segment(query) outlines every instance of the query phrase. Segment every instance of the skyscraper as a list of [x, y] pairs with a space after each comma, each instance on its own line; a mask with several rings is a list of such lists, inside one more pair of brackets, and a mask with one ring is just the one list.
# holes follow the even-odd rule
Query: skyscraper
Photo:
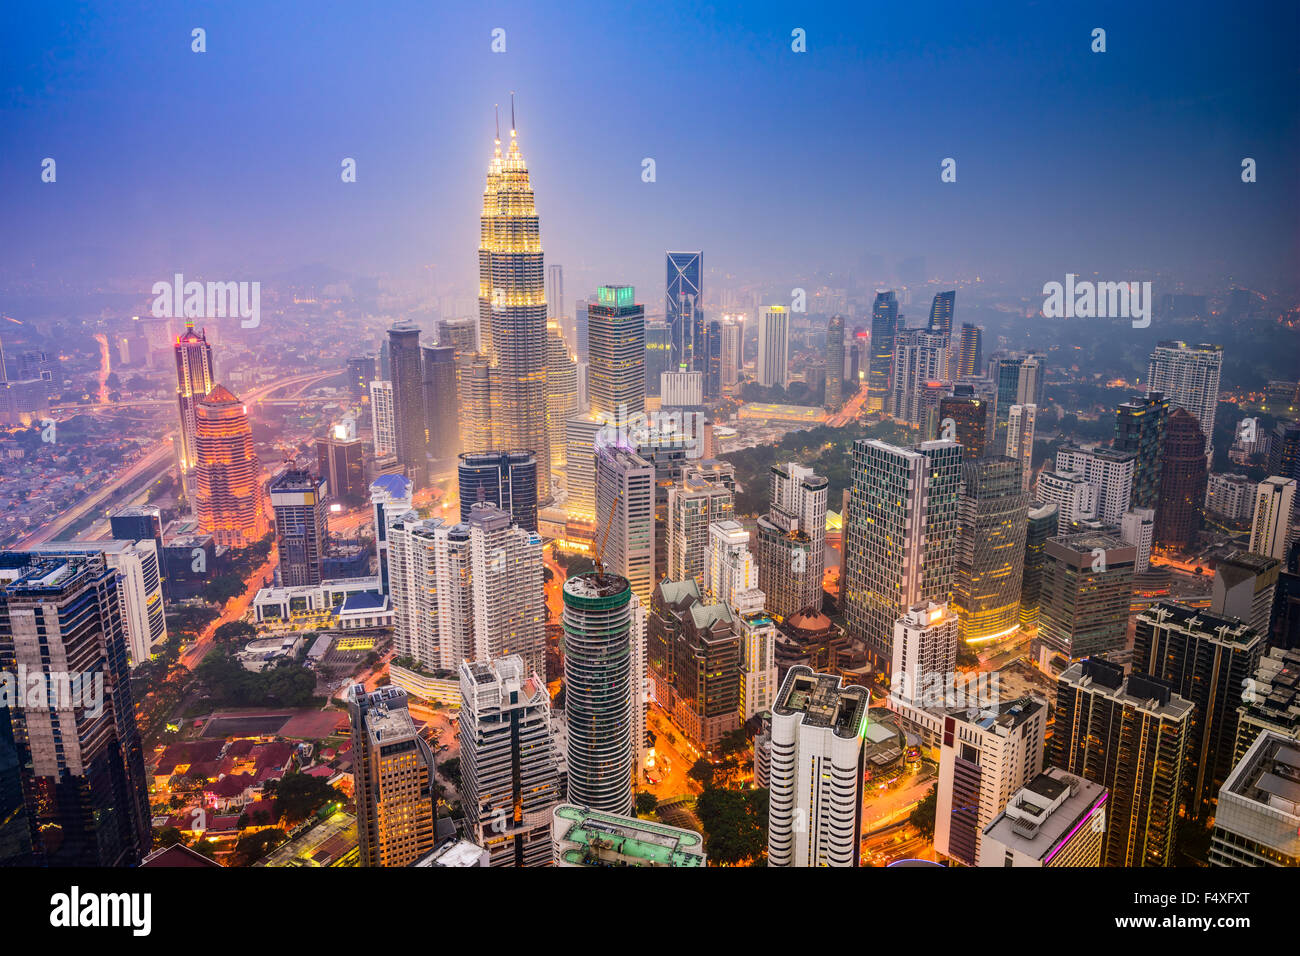
[[458, 356], [471, 355], [478, 351], [475, 321], [470, 318], [440, 320], [438, 324], [438, 333], [437, 338], [439, 346], [452, 348]]
[[577, 366], [562, 335], [558, 326], [552, 323], [547, 330], [547, 390], [548, 432], [551, 449], [550, 468], [554, 471], [562, 470], [566, 459], [565, 422], [578, 412], [578, 397]]
[[472, 586], [473, 560], [468, 523], [452, 524], [441, 518], [421, 520], [413, 510], [395, 517], [386, 528], [385, 568], [392, 603], [395, 643], [398, 656], [411, 658], [419, 667], [435, 671], [452, 671], [463, 661], [476, 659], [474, 590]]
[[952, 587], [961, 476], [961, 447], [956, 441], [930, 441], [905, 449], [876, 440], [857, 440], [854, 445], [851, 489], [846, 523], [842, 597], [851, 634], [865, 642], [868, 651], [882, 668], [892, 665], [893, 624], [906, 609], [922, 601], [946, 602]]
[[407, 867], [434, 848], [436, 837], [435, 763], [433, 753], [409, 715], [406, 693], [398, 687], [386, 686], [368, 693], [362, 683], [350, 687], [348, 697], [352, 744], [352, 761], [359, 841], [359, 864], [368, 867]]
[[[963, 462], [982, 458], [988, 449], [988, 436], [989, 404], [978, 397], [969, 394], [948, 396], [941, 399], [939, 405], [940, 437], [954, 438], [962, 447]], [[943, 431], [947, 421], [952, 421], [953, 433], [945, 435]]]
[[1116, 651], [1125, 646], [1136, 551], [1115, 535], [1095, 532], [1049, 537], [1044, 546], [1044, 558], [1039, 617], [1039, 640], [1047, 655], [1055, 651], [1069, 661]]
[[734, 493], [724, 485], [712, 481], [699, 472], [691, 471], [668, 489], [667, 522], [667, 577], [675, 582], [690, 578], [702, 587], [710, 523], [733, 517]]
[[758, 584], [759, 574], [757, 562], [749, 549], [750, 534], [739, 521], [728, 519], [712, 523], [709, 529], [709, 541], [702, 592], [707, 598], [740, 610], [762, 609], [765, 597]]
[[1006, 448], [1006, 432], [1011, 409], [1015, 405], [1041, 405], [1044, 386], [1044, 368], [1041, 360], [1031, 353], [1027, 355], [1014, 354], [998, 358], [991, 363], [991, 374], [995, 389], [994, 395], [995, 405], [994, 414], [997, 445]]
[[704, 603], [700, 586], [693, 578], [680, 581], [662, 580], [655, 585], [647, 625], [647, 657], [656, 692], [656, 699], [696, 748], [712, 751], [724, 735], [740, 727], [741, 650], [733, 609], [725, 603]]
[[1234, 751], [1243, 689], [1252, 685], [1266, 641], [1241, 620], [1223, 618], [1167, 600], [1139, 612], [1136, 621], [1132, 663], [1134, 671], [1152, 674], [1195, 705], [1189, 726], [1182, 795], [1188, 817], [1197, 818], [1213, 814], [1213, 804], [1233, 765]]
[[955, 373], [956, 377], [971, 377], [978, 374], [983, 365], [982, 358], [982, 328], [970, 323], [963, 323], [961, 328]]
[[458, 460], [458, 484], [461, 521], [467, 521], [475, 504], [481, 502], [491, 503], [510, 514], [512, 522], [529, 531], [537, 531], [539, 469], [536, 456], [526, 451], [502, 451], [483, 453], [462, 453]]
[[898, 302], [894, 292], [878, 290], [873, 307], [870, 342], [870, 359], [867, 374], [868, 396], [865, 410], [869, 412], [886, 410], [890, 396], [894, 349], [894, 339], [898, 323]]
[[704, 332], [704, 318], [702, 310], [702, 252], [670, 252], [666, 252], [666, 318], [671, 334], [671, 367], [703, 372]]
[[714, 401], [720, 397], [722, 385], [723, 340], [722, 323], [714, 319], [708, 323], [706, 339], [706, 348], [705, 367], [703, 373], [703, 392], [705, 400]]
[[317, 461], [320, 475], [325, 479], [327, 496], [330, 500], [350, 505], [359, 505], [366, 501], [368, 492], [365, 480], [365, 465], [362, 441], [358, 438], [349, 438], [347, 428], [336, 424], [328, 436], [316, 439]]
[[589, 352], [588, 389], [591, 411], [614, 423], [624, 423], [630, 416], [644, 414], [646, 389], [645, 372], [646, 347], [644, 306], [636, 304], [633, 286], [600, 286], [598, 293], [598, 302], [588, 307], [588, 344]]
[[566, 316], [564, 306], [563, 267], [559, 264], [551, 264], [547, 269], [547, 279], [546, 288], [548, 312], [548, 324], [553, 321], [567, 340], [572, 338], [571, 332], [572, 320]]
[[194, 475], [198, 460], [196, 441], [198, 403], [212, 390], [215, 380], [211, 347], [207, 341], [205, 332], [196, 332], [192, 320], [187, 320], [185, 332], [177, 338], [174, 348], [177, 373], [177, 396], [180, 424], [178, 445], [182, 490], [192, 510], [195, 505], [196, 484]]
[[457, 390], [460, 418], [460, 442], [463, 452], [490, 453], [497, 448], [494, 415], [501, 397], [493, 386], [497, 374], [484, 353], [475, 353], [471, 356], [459, 359], [457, 365]]
[[265, 510], [265, 490], [261, 477], [261, 469], [253, 448], [252, 434], [244, 406], [224, 385], [217, 384], [198, 404], [196, 416], [196, 465], [197, 513], [200, 529], [213, 535], [216, 545], [243, 548], [262, 538], [268, 531]]
[[1034, 403], [1012, 405], [1008, 412], [1005, 455], [1019, 462], [1022, 490], [1029, 492], [1033, 474], [1032, 459], [1036, 427], [1037, 407]]
[[831, 317], [827, 326], [826, 359], [825, 407], [829, 410], [838, 410], [843, 403], [845, 354], [844, 349], [844, 317], [838, 314]]
[[1285, 563], [1288, 559], [1290, 542], [1294, 539], [1294, 531], [1291, 526], [1297, 493], [1297, 481], [1293, 478], [1271, 476], [1260, 482], [1256, 489], [1249, 549], [1252, 553], [1274, 558]]
[[766, 387], [787, 385], [789, 381], [789, 314], [783, 306], [772, 305], [763, 309], [759, 317], [757, 363], [757, 382]]
[[1020, 624], [1022, 628], [1036, 630], [1038, 626], [1044, 562], [1044, 547], [1047, 539], [1058, 534], [1057, 510], [1055, 505], [1032, 502], [1026, 517], [1025, 555], [1021, 590], [1020, 613]]
[[864, 747], [871, 693], [860, 685], [843, 686], [838, 676], [817, 673], [807, 666], [796, 665], [788, 671], [772, 708], [768, 837], [768, 865], [778, 867], [856, 867], [860, 861]]
[[560, 755], [550, 712], [550, 699], [543, 678], [526, 670], [520, 656], [510, 656], [490, 661], [462, 661], [459, 666], [461, 702], [459, 734], [463, 805], [473, 841], [488, 850], [492, 866], [546, 866], [553, 862], [550, 835], [552, 811], [561, 802]]
[[603, 560], [605, 567], [628, 580], [633, 591], [644, 606], [649, 607], [655, 579], [655, 469], [653, 463], [630, 450], [613, 445], [604, 445], [596, 450], [595, 492], [598, 527], [607, 527]]
[[564, 606], [566, 715], [568, 720], [567, 753], [567, 796], [570, 802], [596, 810], [622, 814], [631, 814], [634, 755], [633, 674], [634, 604], [640, 606], [626, 579], [614, 574], [588, 573], [567, 578], [562, 593]]
[[472, 605], [474, 617], [474, 645], [472, 659], [482, 661], [513, 655], [520, 656], [530, 673], [545, 673], [545, 636], [546, 616], [542, 543], [538, 534], [515, 525], [509, 513], [489, 504], [476, 504], [471, 510], [468, 520], [471, 566]]
[[456, 349], [446, 346], [423, 346], [422, 351], [422, 381], [427, 455], [432, 461], [446, 463], [453, 459], [459, 451], [460, 438], [459, 405], [457, 397], [457, 380]]
[[930, 330], [949, 336], [952, 332], [955, 301], [955, 290], [936, 293], [933, 299], [928, 326]]
[[375, 380], [370, 383], [372, 427], [374, 450], [375, 457], [381, 459], [396, 455], [396, 423], [393, 402], [393, 389], [391, 381]]
[[804, 610], [821, 611], [825, 560], [825, 529], [828, 489], [827, 479], [814, 473], [812, 469], [790, 462], [773, 465], [769, 471], [770, 505], [768, 514], [758, 519], [759, 586], [766, 596], [766, 611], [786, 619]]
[[[495, 371], [493, 417], [495, 447], [532, 451], [540, 463], [551, 462], [547, 430], [546, 375], [547, 363], [545, 278], [538, 217], [528, 171], [517, 144], [512, 105], [512, 124], [509, 147], [503, 156], [500, 140], [496, 139], [483, 197], [479, 259], [479, 320], [481, 345]], [[550, 469], [544, 466], [538, 473], [538, 499], [543, 502], [550, 499]]]
[[305, 470], [290, 468], [277, 475], [271, 482], [269, 488], [270, 502], [274, 513], [281, 586], [296, 587], [321, 584], [321, 561], [328, 549], [328, 535], [325, 487], [323, 479]]
[[934, 707], [941, 704], [928, 693], [937, 680], [944, 686], [956, 674], [958, 650], [960, 642], [958, 617], [946, 603], [922, 602], [907, 609], [894, 624], [893, 654], [891, 670], [890, 697], [899, 703], [921, 707]]
[[410, 323], [399, 323], [388, 330], [397, 459], [418, 490], [427, 484], [428, 472], [424, 390], [419, 327]]
[[26, 676], [22, 700], [0, 708], [0, 748], [12, 749], [25, 810], [19, 812], [12, 788], [14, 769], [9, 770], [8, 810], [25, 814], [35, 863], [55, 867], [98, 867], [135, 866], [152, 846], [147, 783], [128, 670], [126, 638], [121, 613], [118, 572], [109, 567], [103, 553], [55, 555], [31, 554], [0, 581], [0, 669], [11, 686], [15, 674]]
[[1300, 746], [1294, 738], [1267, 731], [1259, 736], [1225, 781], [1219, 793], [1213, 837], [1208, 856], [1210, 866], [1231, 867], [1300, 867], [1300, 801], [1295, 790], [1297, 770], [1300, 765]]
[[1154, 535], [1156, 546], [1186, 550], [1195, 542], [1200, 523], [1200, 509], [1203, 504], [1207, 479], [1206, 456], [1206, 439], [1196, 419], [1188, 409], [1180, 406], [1172, 412], [1167, 421], [1163, 440], [1161, 474]]
[[1170, 409], [1185, 409], [1196, 419], [1202, 435], [1203, 451], [1207, 451], [1212, 437], [1223, 359], [1222, 346], [1206, 344], [1192, 346], [1180, 341], [1160, 342], [1152, 353], [1148, 368], [1147, 394], [1159, 393], [1169, 401]]
[[646, 323], [646, 364], [645, 368], [647, 395], [659, 395], [660, 376], [671, 369], [670, 363], [671, 343], [670, 330], [666, 322], [651, 320]]
[[743, 323], [733, 317], [725, 317], [722, 326], [722, 360], [721, 364], [722, 386], [726, 389], [736, 385], [739, 381], [740, 371], [743, 367]]
[[894, 340], [893, 365], [887, 409], [895, 418], [913, 425], [922, 425], [922, 395], [927, 383], [942, 382], [947, 378], [948, 352], [948, 338], [946, 334], [919, 329], [897, 331]]
[[1055, 462], [1057, 474], [1081, 474], [1096, 490], [1096, 518], [1108, 525], [1119, 526], [1124, 515], [1130, 508], [1136, 457], [1134, 453], [1105, 448], [1086, 450], [1074, 445], [1065, 445], [1057, 449]]
[[1123, 667], [1097, 658], [1074, 663], [1058, 677], [1055, 720], [1049, 758], [1051, 765], [1106, 787], [1110, 793], [1105, 821], [1104, 864], [1117, 867], [1170, 866], [1173, 862], [1183, 765], [1188, 751], [1193, 703], [1173, 692], [1168, 684], [1136, 671], [1126, 678]]
[[959, 505], [958, 545], [951, 600], [960, 621], [960, 636], [967, 643], [979, 643], [1003, 639], [1018, 630], [1020, 590], [1022, 583], [1027, 513], [1030, 501], [1028, 492], [1022, 490], [1019, 463], [1007, 457], [992, 457], [962, 463], [963, 484]]
[[409, 479], [404, 476], [395, 474], [386, 474], [378, 477], [370, 486], [370, 499], [372, 507], [377, 564], [381, 590], [385, 594], [389, 593], [388, 528], [391, 522], [411, 509], [413, 486]]
[[1169, 412], [1169, 403], [1160, 392], [1150, 392], [1144, 397], [1137, 397], [1117, 407], [1114, 447], [1116, 451], [1132, 453], [1136, 456], [1132, 494], [1132, 506], [1142, 508], [1155, 508], [1159, 497], [1164, 429]]
[[989, 711], [971, 708], [944, 714], [936, 802], [934, 845], [936, 852], [971, 867], [978, 863], [984, 832], [1017, 791], [1042, 772], [1047, 709], [1043, 702], [1030, 696], [994, 705]]

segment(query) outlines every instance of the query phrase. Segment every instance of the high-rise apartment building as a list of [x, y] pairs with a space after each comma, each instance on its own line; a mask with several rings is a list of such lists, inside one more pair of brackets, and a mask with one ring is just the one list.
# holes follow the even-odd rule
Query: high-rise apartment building
[[1189, 728], [1182, 798], [1188, 816], [1195, 818], [1213, 814], [1213, 802], [1232, 768], [1239, 715], [1237, 709], [1258, 668], [1266, 639], [1239, 620], [1223, 618], [1166, 600], [1146, 609], [1137, 615], [1132, 659], [1134, 671], [1153, 674], [1195, 705]]
[[669, 370], [660, 375], [661, 408], [700, 406], [704, 400], [703, 380], [705, 373], [683, 370]]
[[1008, 411], [1005, 451], [1006, 456], [1020, 462], [1021, 482], [1022, 490], [1029, 492], [1032, 482], [1032, 459], [1036, 427], [1037, 407], [1034, 403], [1012, 405]]
[[1055, 462], [1057, 474], [1082, 474], [1096, 489], [1096, 518], [1111, 526], [1118, 526], [1124, 514], [1130, 507], [1136, 455], [1129, 452], [1120, 452], [1106, 448], [1087, 450], [1071, 445], [1065, 445], [1057, 450]]
[[702, 371], [705, 346], [704, 315], [702, 309], [702, 252], [670, 252], [666, 252], [666, 318], [671, 334], [670, 367]]
[[1123, 514], [1120, 523], [1120, 536], [1124, 543], [1133, 546], [1135, 550], [1135, 559], [1134, 568], [1135, 574], [1145, 574], [1149, 569], [1151, 552], [1154, 542], [1155, 511], [1149, 508], [1133, 508]]
[[734, 510], [734, 493], [724, 485], [710, 480], [701, 473], [692, 470], [687, 472], [681, 481], [668, 488], [667, 517], [667, 577], [674, 581], [693, 579], [698, 586], [702, 587], [709, 535], [709, 527], [712, 523], [731, 518]]
[[845, 329], [843, 316], [836, 314], [828, 321], [826, 347], [826, 377], [824, 406], [829, 410], [838, 410], [844, 402], [845, 343], [844, 338]]
[[1202, 452], [1207, 451], [1213, 434], [1214, 419], [1218, 401], [1223, 352], [1220, 345], [1204, 344], [1192, 346], [1180, 341], [1166, 341], [1159, 344], [1150, 356], [1147, 384], [1148, 394], [1159, 393], [1169, 402], [1170, 409], [1185, 409], [1196, 419], [1202, 436]]
[[1235, 473], [1212, 473], [1207, 476], [1207, 483], [1204, 503], [1208, 518], [1233, 523], [1249, 524], [1252, 519], [1257, 483], [1250, 480], [1246, 475]]
[[328, 549], [328, 532], [325, 485], [322, 478], [302, 469], [288, 468], [272, 479], [269, 488], [270, 501], [274, 514], [281, 586], [296, 587], [321, 584], [321, 562]]
[[768, 514], [758, 519], [759, 586], [766, 595], [766, 610], [780, 618], [788, 618], [801, 611], [811, 609], [815, 612], [821, 611], [825, 560], [825, 528], [828, 488], [828, 481], [809, 468], [790, 462], [773, 465], [769, 472], [770, 504]]
[[1097, 489], [1084, 475], [1043, 470], [1039, 475], [1035, 487], [1035, 500], [1054, 506], [1057, 519], [1057, 534], [1069, 533], [1072, 523], [1096, 518]]
[[205, 332], [196, 332], [192, 320], [187, 318], [185, 332], [177, 337], [174, 347], [177, 376], [177, 398], [180, 423], [178, 449], [182, 490], [193, 510], [196, 491], [195, 473], [198, 461], [196, 440], [198, 403], [212, 390], [215, 380], [211, 346], [207, 341]]
[[759, 572], [757, 562], [749, 549], [750, 535], [739, 521], [723, 520], [710, 524], [708, 554], [705, 562], [703, 592], [707, 598], [740, 610], [762, 610], [765, 597], [759, 586]]
[[564, 676], [567, 725], [567, 798], [580, 806], [612, 813], [631, 814], [633, 803], [633, 779], [636, 750], [634, 704], [635, 689], [634, 642], [641, 636], [636, 634], [635, 611], [640, 605], [627, 580], [619, 575], [593, 572], [569, 577], [563, 587], [565, 646]]
[[960, 622], [961, 640], [972, 645], [1009, 638], [1019, 628], [1019, 605], [1024, 563], [1026, 524], [1030, 498], [1021, 485], [1020, 462], [999, 455], [962, 463], [963, 484], [959, 504], [958, 541], [952, 589], [952, 604]]
[[459, 456], [457, 469], [461, 521], [468, 520], [473, 506], [481, 502], [490, 503], [509, 513], [514, 524], [534, 533], [537, 529], [539, 474], [538, 459], [533, 453], [526, 451], [500, 451], [485, 453], [464, 453]]
[[632, 451], [613, 445], [603, 445], [596, 452], [596, 504], [600, 527], [607, 527], [603, 559], [604, 567], [627, 579], [638, 599], [648, 608], [655, 579], [656, 530], [655, 525], [655, 469], [653, 463]]
[[348, 698], [352, 743], [352, 760], [359, 843], [359, 865], [370, 867], [402, 867], [411, 865], [434, 848], [436, 836], [435, 756], [409, 714], [405, 691], [389, 685], [368, 693], [362, 683], [349, 688]]
[[938, 681], [942, 687], [956, 673], [957, 655], [960, 642], [958, 617], [947, 604], [928, 601], [911, 606], [894, 624], [893, 655], [891, 670], [890, 697], [901, 704], [923, 707], [939, 706], [942, 702], [929, 698], [928, 693]]
[[385, 458], [396, 455], [396, 421], [393, 400], [393, 389], [391, 381], [375, 380], [370, 383], [371, 409], [374, 452], [376, 458]]
[[950, 335], [953, 328], [953, 320], [955, 304], [955, 290], [936, 293], [933, 299], [928, 328], [944, 335]]
[[1097, 658], [1072, 664], [1058, 677], [1055, 720], [1048, 761], [1055, 767], [1105, 787], [1110, 793], [1104, 818], [1105, 840], [1103, 863], [1110, 867], [1172, 866], [1179, 815], [1179, 794], [1189, 742], [1193, 703], [1173, 692], [1168, 684], [1136, 671], [1126, 678], [1123, 667]]
[[1297, 479], [1272, 476], [1259, 483], [1255, 493], [1249, 550], [1253, 553], [1277, 559], [1283, 562], [1288, 560], [1290, 544], [1296, 534], [1292, 526], [1297, 490]]
[[1056, 652], [1069, 661], [1123, 649], [1126, 639], [1128, 610], [1131, 602], [1136, 550], [1115, 535], [1098, 532], [1083, 532], [1049, 538], [1045, 543], [1039, 616], [1039, 641], [1047, 653]]
[[767, 387], [778, 386], [785, 387], [789, 382], [789, 359], [790, 313], [781, 305], [770, 305], [763, 309], [759, 317], [757, 355], [757, 383]]
[[922, 601], [947, 601], [952, 587], [961, 476], [961, 446], [955, 441], [930, 441], [905, 449], [878, 440], [859, 440], [854, 443], [852, 478], [845, 532], [842, 596], [851, 635], [865, 642], [868, 651], [881, 667], [891, 666], [893, 625], [906, 609]]
[[944, 714], [937, 789], [934, 846], [938, 854], [970, 867], [978, 864], [984, 832], [1012, 799], [1013, 795], [1043, 771], [1047, 706], [1033, 697], [994, 704], [987, 709], [967, 708]]
[[522, 657], [509, 656], [491, 661], [462, 661], [459, 666], [461, 704], [458, 736], [464, 809], [472, 840], [489, 852], [492, 866], [543, 866], [552, 864], [551, 815], [562, 799], [559, 747], [550, 711], [550, 698], [543, 678], [525, 669]]
[[212, 534], [216, 545], [243, 548], [262, 538], [268, 531], [265, 509], [265, 489], [261, 476], [261, 468], [253, 448], [252, 434], [243, 403], [219, 383], [198, 404], [196, 415], [196, 470], [197, 514], [201, 531]]
[[[480, 345], [492, 367], [491, 402], [494, 448], [530, 450], [542, 464], [551, 460], [547, 423], [547, 303], [539, 221], [528, 170], [518, 146], [512, 117], [509, 146], [504, 153], [497, 137], [483, 195], [479, 257], [479, 313]], [[540, 467], [538, 475], [538, 501], [550, 500], [550, 468]], [[479, 451], [490, 448], [466, 445], [466, 450]]]
[[377, 565], [381, 590], [385, 594], [389, 593], [388, 527], [391, 522], [411, 510], [413, 486], [409, 479], [402, 475], [389, 474], [380, 476], [370, 485], [370, 499], [372, 507]]
[[942, 333], [921, 329], [899, 330], [895, 336], [889, 401], [886, 407], [896, 419], [914, 425], [925, 424], [922, 416], [923, 398], [928, 383], [943, 383], [947, 379], [948, 363], [948, 336]]
[[589, 360], [587, 387], [591, 411], [615, 424], [626, 422], [630, 416], [644, 414], [646, 389], [645, 370], [646, 348], [644, 306], [636, 303], [634, 288], [625, 284], [599, 287], [597, 303], [588, 306], [588, 338]]
[[490, 504], [475, 504], [468, 518], [471, 565], [472, 605], [474, 617], [474, 660], [490, 660], [517, 654], [530, 672], [545, 674], [545, 636], [546, 614], [541, 536], [515, 524], [510, 514]]
[[386, 530], [385, 562], [389, 594], [392, 600], [395, 644], [398, 656], [411, 658], [418, 666], [435, 671], [453, 671], [462, 661], [477, 659], [472, 558], [469, 528], [465, 523], [451, 524], [441, 518], [422, 520], [411, 510], [389, 522]]
[[15, 819], [28, 830], [17, 849], [12, 844], [0, 852], [0, 863], [32, 863], [54, 867], [112, 867], [137, 865], [152, 846], [146, 774], [128, 670], [126, 635], [121, 615], [118, 574], [101, 553], [48, 555], [32, 553], [0, 570], [0, 671], [11, 686], [15, 675], [25, 675], [21, 702], [0, 708], [0, 751], [8, 750], [11, 766], [4, 771], [6, 824]]
[[817, 673], [807, 666], [796, 665], [788, 671], [772, 708], [770, 742], [770, 782], [768, 834], [768, 865], [780, 867], [859, 866], [865, 738], [871, 692], [858, 685], [843, 686], [837, 676]]
[[1153, 391], [1142, 397], [1137, 397], [1117, 407], [1114, 451], [1135, 454], [1135, 465], [1132, 483], [1132, 505], [1141, 508], [1155, 508], [1158, 501], [1161, 475], [1164, 429], [1170, 408], [1169, 403], [1160, 392]]

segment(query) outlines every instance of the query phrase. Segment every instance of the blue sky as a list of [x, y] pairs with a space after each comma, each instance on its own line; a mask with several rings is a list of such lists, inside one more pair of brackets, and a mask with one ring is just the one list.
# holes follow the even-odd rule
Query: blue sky
[[[1233, 274], [1256, 284], [1274, 282], [1299, 260], [1297, 5], [998, 3], [922, 4], [688, 3], [422, 3], [223, 3], [8, 4], [0, 15], [0, 228], [5, 276], [112, 277], [172, 273], [250, 279], [317, 262], [351, 273], [430, 276], [439, 291], [473, 291], [480, 197], [493, 134], [492, 108], [516, 89], [520, 143], [533, 174], [548, 262], [565, 263], [572, 298], [584, 281], [634, 281], [654, 303], [662, 296], [664, 248], [703, 248], [707, 265], [745, 278], [849, 269], [866, 253], [925, 257], [932, 274], [1022, 278], [1029, 287], [1070, 272]], [[40, 182], [40, 163], [48, 155], [58, 162], [55, 185]], [[357, 159], [358, 183], [340, 182], [341, 158]], [[957, 183], [940, 183], [940, 160], [957, 159]], [[1259, 182], [1242, 184], [1239, 163], [1256, 158]], [[190, 29], [207, 30], [207, 53], [190, 52]], [[1090, 52], [1092, 28], [1107, 29], [1107, 53]], [[491, 53], [491, 30], [506, 29], [506, 53]], [[791, 52], [792, 29], [806, 30], [807, 53]], [[655, 158], [657, 182], [640, 180], [644, 157]]]

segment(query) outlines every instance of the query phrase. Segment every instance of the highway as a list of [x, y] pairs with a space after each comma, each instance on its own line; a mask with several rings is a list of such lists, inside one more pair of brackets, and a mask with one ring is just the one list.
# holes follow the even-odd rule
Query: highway
[[[136, 483], [147, 476], [149, 482], [154, 481], [176, 462], [172, 444], [176, 436], [174, 430], [164, 437], [155, 448], [117, 475], [114, 479], [50, 522], [46, 523], [18, 542], [17, 547], [22, 548], [57, 540], [66, 529], [78, 522], [89, 513], [115, 498], [123, 488]], [[305, 373], [264, 385], [250, 391], [244, 399], [245, 404], [251, 404], [266, 396], [282, 389], [298, 385], [300, 391], [310, 383], [338, 375], [346, 369], [339, 368], [330, 370]], [[76, 406], [78, 414], [110, 406]]]

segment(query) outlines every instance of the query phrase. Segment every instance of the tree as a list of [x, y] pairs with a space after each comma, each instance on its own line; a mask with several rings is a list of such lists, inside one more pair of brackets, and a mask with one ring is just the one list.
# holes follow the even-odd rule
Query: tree
[[721, 736], [717, 745], [717, 752], [723, 756], [743, 753], [750, 745], [750, 737], [743, 725]]
[[221, 605], [230, 599], [243, 594], [246, 589], [246, 582], [236, 574], [224, 574], [213, 577], [205, 584], [203, 590], [203, 595], [205, 599], [215, 604]]
[[227, 622], [218, 626], [214, 632], [213, 638], [216, 643], [240, 643], [256, 636], [257, 630], [255, 626], [247, 622], [241, 620]]
[[759, 861], [766, 851], [768, 812], [768, 793], [767, 789], [742, 791], [738, 790], [706, 789], [697, 801], [696, 810], [705, 831], [707, 856], [715, 864], [751, 865]]
[[454, 757], [436, 764], [438, 771], [456, 787], [458, 792], [462, 784], [460, 761], [458, 757]]
[[154, 844], [156, 848], [162, 848], [171, 846], [183, 841], [181, 832], [178, 828], [171, 826], [158, 829], [154, 835]]
[[659, 801], [655, 795], [647, 791], [641, 791], [636, 794], [635, 802], [636, 814], [649, 814], [654, 812], [657, 808]]
[[235, 866], [250, 866], [285, 841], [286, 835], [283, 831], [276, 828], [268, 828], [240, 838], [235, 848], [232, 859]]
[[287, 822], [292, 825], [302, 821], [331, 801], [345, 801], [345, 795], [320, 778], [301, 773], [286, 773], [274, 788], [275, 797], [279, 811], [283, 814]]
[[702, 757], [695, 762], [688, 771], [688, 777], [700, 783], [706, 792], [714, 786], [714, 767], [710, 761]]
[[916, 828], [925, 839], [932, 839], [934, 835], [937, 806], [937, 786], [931, 788], [927, 795], [920, 801], [909, 817], [909, 823]]

